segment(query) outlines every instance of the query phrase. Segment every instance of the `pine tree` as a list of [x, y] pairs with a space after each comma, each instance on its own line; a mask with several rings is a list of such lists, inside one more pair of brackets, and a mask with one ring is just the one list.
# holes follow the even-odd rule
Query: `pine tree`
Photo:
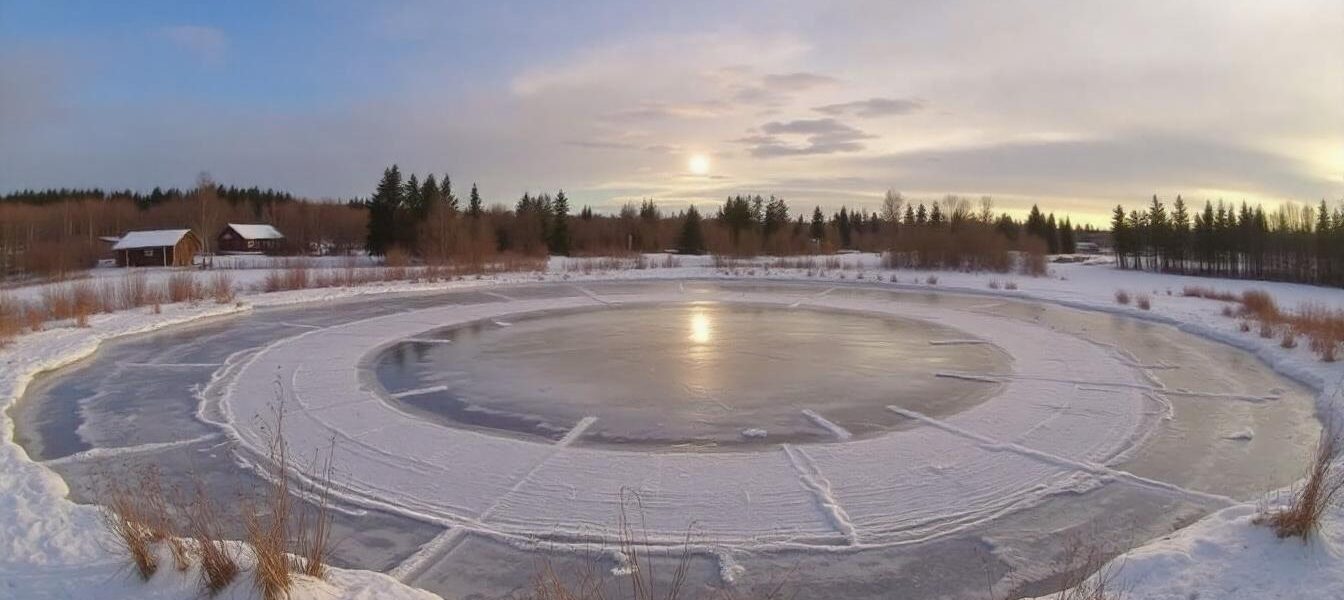
[[925, 205], [921, 202], [916, 210], [914, 222], [915, 225], [925, 225], [928, 220], [928, 213]]
[[682, 228], [677, 241], [678, 252], [683, 254], [699, 255], [705, 253], [705, 244], [700, 215], [695, 206], [691, 205], [686, 212]]
[[912, 226], [916, 224], [916, 217], [913, 205], [907, 203], [904, 216], [903, 224], [907, 226]]
[[483, 212], [483, 205], [481, 197], [478, 191], [477, 184], [473, 182], [469, 197], [468, 214], [472, 219], [479, 219]]
[[935, 202], [932, 207], [929, 217], [929, 225], [936, 227], [943, 225], [944, 219], [942, 212], [938, 204]]
[[568, 256], [570, 252], [571, 240], [568, 226], [569, 214], [568, 201], [562, 189], [556, 196], [552, 205], [552, 221], [549, 240], [549, 247], [551, 254], [561, 256]]
[[581, 210], [580, 215], [580, 219], [585, 221], [589, 221], [593, 219], [594, 215], [592, 209], [586, 204]]

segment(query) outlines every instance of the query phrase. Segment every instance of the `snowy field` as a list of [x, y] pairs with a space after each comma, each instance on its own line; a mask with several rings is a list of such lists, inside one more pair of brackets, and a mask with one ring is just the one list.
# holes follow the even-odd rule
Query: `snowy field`
[[[697, 551], [712, 557], [726, 585], [742, 574], [741, 559], [782, 549], [821, 553], [883, 550], [944, 537], [1007, 514], [1115, 483], [1216, 511], [1195, 524], [1141, 546], [1119, 559], [1118, 576], [1137, 598], [1336, 598], [1344, 587], [1344, 515], [1333, 514], [1313, 544], [1283, 541], [1249, 522], [1266, 497], [1232, 481], [1208, 481], [1143, 465], [1142, 452], [1165, 442], [1152, 437], [1162, 422], [1178, 418], [1165, 396], [1197, 396], [1204, 401], [1263, 407], [1280, 399], [1274, 390], [1189, 389], [1163, 383], [1173, 365], [1132, 350], [1095, 343], [1070, 330], [1068, 317], [1017, 315], [1017, 307], [1036, 303], [1115, 314], [1173, 327], [1181, 335], [1226, 343], [1256, 355], [1279, 374], [1307, 387], [1322, 411], [1334, 411], [1344, 368], [1319, 362], [1306, 348], [1288, 349], [1238, 329], [1238, 321], [1221, 315], [1222, 302], [1179, 295], [1186, 284], [1232, 292], [1265, 288], [1286, 308], [1305, 302], [1344, 306], [1344, 291], [1297, 285], [1218, 280], [1118, 271], [1103, 265], [1054, 264], [1048, 277], [880, 270], [874, 255], [849, 255], [843, 268], [785, 269], [765, 260], [716, 265], [707, 258], [684, 258], [678, 266], [621, 270], [582, 269], [580, 259], [553, 259], [547, 272], [437, 283], [394, 283], [261, 294], [255, 291], [268, 268], [230, 269], [244, 293], [238, 305], [168, 305], [161, 314], [134, 311], [91, 317], [90, 328], [58, 327], [22, 337], [1, 352], [0, 404], [13, 405], [36, 374], [91, 356], [103, 340], [259, 308], [335, 301], [381, 293], [477, 290], [496, 298], [480, 304], [425, 306], [329, 326], [311, 326], [225, 363], [201, 407], [201, 418], [256, 455], [264, 439], [251, 415], [265, 412], [279, 380], [295, 410], [286, 430], [299, 453], [309, 453], [338, 437], [338, 462], [350, 476], [340, 491], [353, 506], [381, 503], [383, 510], [442, 526], [443, 531], [386, 574], [337, 570], [327, 582], [306, 582], [299, 597], [414, 597], [422, 575], [464, 532], [518, 546], [545, 535], [553, 546], [605, 546], [615, 539], [616, 491], [634, 488], [656, 500], [646, 505], [650, 544], [673, 544], [684, 538], [688, 519], [698, 524]], [[1002, 387], [991, 399], [950, 416], [933, 418], [894, 403], [888, 411], [922, 427], [852, 440], [819, 409], [811, 415], [837, 442], [725, 453], [657, 452], [586, 447], [583, 421], [556, 442], [531, 441], [424, 423], [390, 407], [383, 391], [359, 379], [359, 367], [371, 352], [439, 328], [479, 321], [499, 323], [543, 311], [684, 303], [689, 300], [844, 311], [932, 321], [964, 333], [940, 342], [991, 344], [1013, 358], [1012, 374], [947, 371], [937, 375]], [[195, 598], [194, 580], [173, 573], [140, 585], [101, 541], [96, 510], [68, 501], [65, 482], [15, 444], [14, 425], [6, 411], [0, 457], [0, 588], [16, 597]], [[716, 288], [688, 297], [687, 285], [706, 280], [808, 283], [791, 291]], [[1273, 436], [1249, 426], [1209, 433], [1235, 443], [1268, 443]], [[956, 292], [944, 301], [891, 302], [885, 291]], [[1152, 296], [1150, 311], [1115, 304], [1117, 289]], [[528, 295], [512, 290], [563, 287], [585, 293]], [[647, 287], [603, 288], [604, 281], [649, 280]], [[11, 291], [21, 297], [40, 298], [39, 286]], [[250, 592], [245, 581], [230, 592], [242, 598]], [[173, 270], [149, 269], [152, 278], [166, 278]]]

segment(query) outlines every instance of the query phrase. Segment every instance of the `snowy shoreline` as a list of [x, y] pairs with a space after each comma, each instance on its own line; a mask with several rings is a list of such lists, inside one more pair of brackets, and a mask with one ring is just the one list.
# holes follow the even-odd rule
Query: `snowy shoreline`
[[[727, 279], [818, 282], [1023, 299], [1165, 323], [1197, 335], [1249, 351], [1277, 371], [1316, 390], [1319, 411], [1344, 411], [1333, 399], [1339, 396], [1344, 372], [1338, 364], [1320, 363], [1305, 349], [1283, 350], [1271, 341], [1236, 331], [1236, 320], [1219, 315], [1217, 301], [1156, 295], [1152, 312], [1117, 306], [1111, 296], [1115, 289], [1127, 285], [1139, 292], [1193, 284], [1231, 290], [1261, 288], [1286, 301], [1309, 299], [1344, 305], [1344, 291], [1281, 284], [1133, 273], [1082, 265], [1052, 265], [1065, 279], [938, 272], [939, 286], [922, 283], [927, 271], [880, 271], [863, 256], [855, 257], [869, 277], [856, 281], [854, 271], [833, 271], [828, 278], [806, 277], [800, 270], [727, 274], [708, 265], [586, 275], [554, 269], [540, 279], [552, 282], [618, 279]], [[1298, 597], [1336, 597], [1344, 585], [1344, 566], [1337, 549], [1344, 543], [1344, 526], [1338, 510], [1326, 523], [1319, 540], [1309, 545], [1276, 539], [1268, 529], [1249, 524], [1257, 507], [1244, 503], [1215, 513], [1169, 536], [1137, 548], [1121, 556], [1119, 577], [1130, 584], [1132, 597], [1172, 599], [1189, 597], [1260, 598], [1277, 592]], [[65, 484], [55, 473], [31, 461], [13, 439], [13, 424], [7, 413], [0, 413], [0, 530], [4, 551], [0, 559], [0, 589], [12, 590], [18, 597], [195, 597], [195, 586], [163, 576], [143, 585], [121, 572], [120, 561], [105, 550], [96, 508], [69, 502]], [[380, 293], [429, 292], [539, 281], [535, 273], [450, 283], [377, 285], [360, 288], [329, 288], [244, 296], [238, 305], [166, 305], [160, 315], [138, 310], [91, 317], [89, 329], [55, 328], [21, 337], [0, 352], [5, 371], [0, 377], [0, 411], [13, 405], [36, 375], [74, 363], [96, 352], [103, 341], [260, 307], [335, 300]], [[317, 584], [299, 591], [298, 598], [310, 593], [351, 597], [433, 597], [377, 573], [336, 570], [328, 584]], [[1023, 289], [1015, 291], [986, 289], [989, 280], [1018, 280]], [[896, 275], [901, 284], [871, 281], [877, 274]]]

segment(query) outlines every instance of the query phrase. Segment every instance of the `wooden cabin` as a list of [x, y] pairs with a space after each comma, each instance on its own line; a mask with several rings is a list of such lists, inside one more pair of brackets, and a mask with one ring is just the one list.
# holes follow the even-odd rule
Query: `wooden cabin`
[[175, 229], [173, 230], [153, 230], [128, 232], [112, 247], [117, 265], [121, 267], [146, 266], [191, 266], [202, 245], [199, 238], [189, 229]]
[[218, 235], [216, 241], [216, 248], [220, 253], [233, 254], [250, 254], [254, 253], [271, 254], [278, 253], [282, 248], [286, 237], [274, 227], [267, 224], [230, 224], [226, 225]]

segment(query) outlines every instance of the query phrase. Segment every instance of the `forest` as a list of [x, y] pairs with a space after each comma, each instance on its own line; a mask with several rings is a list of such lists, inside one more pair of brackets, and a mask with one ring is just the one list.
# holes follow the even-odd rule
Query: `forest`
[[1206, 202], [1202, 210], [1192, 209], [1178, 195], [1169, 209], [1156, 195], [1145, 209], [1126, 211], [1120, 204], [1115, 207], [1111, 222], [1117, 263], [1122, 268], [1225, 277], [1284, 281], [1344, 287], [1344, 205], [1331, 208], [1323, 199], [1317, 207], [1287, 203], [1268, 213], [1261, 205], [1253, 208], [1243, 202], [1238, 206], [1221, 202]]
[[908, 200], [898, 192], [888, 191], [875, 208], [841, 206], [828, 214], [819, 206], [796, 211], [783, 197], [741, 194], [726, 198], [720, 205], [666, 209], [653, 199], [625, 203], [610, 214], [572, 205], [564, 191], [524, 194], [510, 204], [487, 201], [475, 183], [460, 197], [449, 176], [405, 174], [395, 165], [385, 168], [370, 197], [335, 201], [304, 199], [283, 191], [220, 185], [202, 174], [192, 189], [156, 188], [148, 193], [86, 189], [27, 190], [0, 197], [0, 274], [6, 278], [59, 277], [93, 267], [111, 245], [102, 239], [138, 229], [191, 228], [201, 236], [209, 254], [214, 237], [225, 223], [270, 223], [285, 233], [287, 255], [371, 253], [411, 257], [426, 264], [481, 264], [506, 256], [617, 256], [645, 252], [710, 253], [729, 256], [825, 254], [849, 250], [887, 253], [890, 266], [1008, 270], [1017, 251], [1036, 256], [1074, 250], [1076, 226], [1034, 207], [1023, 221], [995, 210], [991, 198], [972, 199], [953, 195], [930, 201]]

